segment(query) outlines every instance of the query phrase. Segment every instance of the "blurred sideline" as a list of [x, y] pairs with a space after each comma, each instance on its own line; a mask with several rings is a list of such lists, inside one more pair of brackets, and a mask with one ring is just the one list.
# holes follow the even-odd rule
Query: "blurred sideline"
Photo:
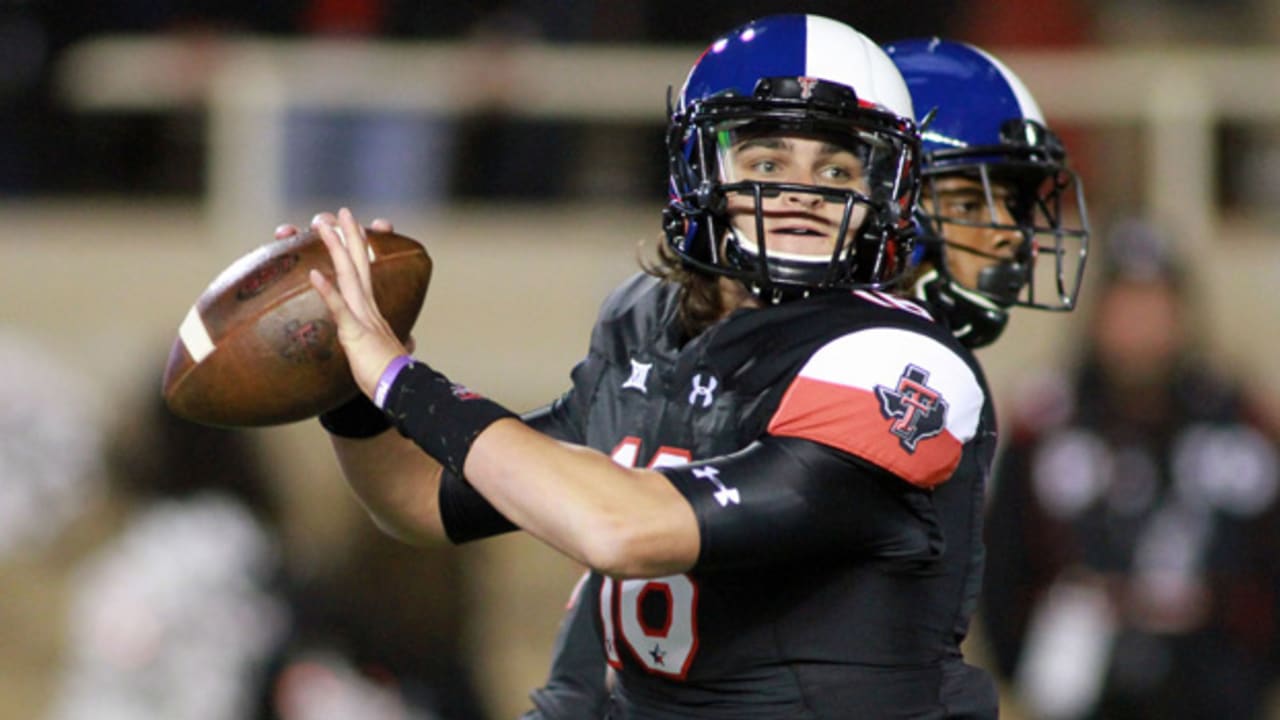
[[[83, 42], [61, 61], [55, 77], [66, 105], [84, 112], [158, 111], [186, 108], [207, 109], [210, 168], [207, 207], [213, 224], [233, 221], [237, 213], [273, 215], [283, 208], [288, 169], [274, 158], [284, 157], [286, 120], [292, 110], [416, 112], [444, 119], [465, 118], [479, 111], [496, 111], [513, 118], [662, 123], [661, 104], [669, 87], [679, 87], [690, 61], [702, 48], [659, 49], [598, 44], [550, 45], [532, 42], [371, 43], [336, 40], [268, 41], [234, 38], [193, 44], [180, 38], [109, 36]], [[1188, 244], [1208, 243], [1218, 229], [1215, 207], [1216, 134], [1224, 124], [1280, 124], [1280, 51], [1266, 48], [1152, 46], [1089, 50], [1027, 50], [992, 48], [1026, 83], [1056, 126], [1107, 130], [1136, 125], [1139, 141], [1122, 148], [1123, 164], [1108, 164], [1099, 171], [1118, 173], [1119, 183], [1136, 185], [1115, 200], [1183, 233]]]

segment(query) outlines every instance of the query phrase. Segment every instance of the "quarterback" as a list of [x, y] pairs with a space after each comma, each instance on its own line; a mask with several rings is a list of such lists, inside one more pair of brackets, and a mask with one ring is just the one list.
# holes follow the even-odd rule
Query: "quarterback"
[[[1006, 325], [1012, 306], [1068, 311], [1075, 306], [1088, 248], [1089, 230], [1082, 185], [1067, 163], [1067, 150], [1047, 126], [1036, 102], [1020, 79], [996, 58], [972, 45], [933, 38], [895, 42], [885, 47], [907, 83], [923, 135], [923, 193], [917, 214], [921, 230], [914, 253], [918, 259], [910, 285], [912, 294], [968, 348], [994, 343]], [[595, 618], [599, 613], [598, 596], [578, 585], [558, 634], [553, 663], [546, 684], [532, 693], [534, 708], [524, 715], [525, 720], [565, 719], [606, 716], [608, 698], [606, 663]]]
[[657, 263], [607, 298], [568, 393], [547, 408], [523, 419], [441, 375], [397, 341], [373, 301], [361, 226], [347, 209], [316, 224], [335, 262], [336, 284], [315, 273], [312, 282], [328, 303], [363, 396], [322, 418], [348, 481], [382, 528], [409, 541], [441, 535], [460, 542], [517, 526], [592, 570], [581, 592], [592, 599], [601, 655], [618, 676], [605, 711], [615, 718], [996, 717], [996, 694], [988, 676], [965, 663], [960, 649], [979, 590], [984, 485], [995, 448], [993, 408], [981, 370], [969, 350], [924, 306], [890, 293], [910, 272], [921, 147], [910, 92], [888, 55], [851, 27], [814, 15], [782, 15], [759, 19], [719, 37], [695, 63], [669, 114], [670, 200], [664, 214], [665, 246]]

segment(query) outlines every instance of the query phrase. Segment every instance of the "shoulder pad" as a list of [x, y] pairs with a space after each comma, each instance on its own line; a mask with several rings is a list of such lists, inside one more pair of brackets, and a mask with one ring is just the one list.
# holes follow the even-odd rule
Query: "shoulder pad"
[[971, 358], [960, 355], [955, 348], [923, 333], [900, 327], [876, 327], [850, 332], [826, 343], [814, 352], [792, 380], [767, 428], [770, 434], [806, 438], [861, 457], [917, 486], [931, 487], [947, 480], [959, 463], [964, 445], [976, 435], [988, 401], [985, 385]]
[[656, 352], [668, 352], [667, 336], [674, 331], [674, 324], [670, 322], [678, 301], [678, 289], [675, 285], [644, 273], [637, 273], [625, 281], [611, 293], [601, 306], [596, 325], [592, 332], [591, 351], [616, 359], [626, 355], [627, 349], [642, 346], [649, 347]]
[[612, 291], [601, 305], [598, 320], [602, 323], [614, 321], [629, 315], [646, 311], [656, 304], [661, 305], [666, 296], [673, 295], [674, 286], [655, 277], [639, 271], [627, 279]]

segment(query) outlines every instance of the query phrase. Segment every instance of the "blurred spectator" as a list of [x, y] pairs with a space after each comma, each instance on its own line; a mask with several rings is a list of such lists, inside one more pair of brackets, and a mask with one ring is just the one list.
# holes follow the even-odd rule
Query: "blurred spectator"
[[1011, 438], [996, 470], [988, 527], [988, 568], [981, 616], [996, 664], [1032, 717], [1049, 719], [1260, 718], [1276, 673], [1280, 592], [1280, 503], [1276, 428], [1262, 421], [1256, 387], [1225, 376], [1199, 350], [1186, 271], [1156, 230], [1138, 222], [1117, 224], [1104, 250], [1109, 252], [1076, 370], [1021, 395], [1006, 434]]
[[1087, 44], [1094, 38], [1093, 9], [1087, 0], [1044, 0], [1035, 4], [997, 0], [978, 0], [965, 4], [963, 12], [957, 13], [953, 30], [966, 41], [985, 47], [1006, 48], [1071, 48]]
[[9, 8], [7, 4], [0, 7], [0, 67], [5, 69], [0, 75], [0, 156], [5, 160], [0, 165], [0, 195], [24, 194], [35, 187], [39, 171], [39, 145], [30, 142], [38, 136], [42, 85], [49, 58], [49, 38], [37, 15], [28, 7]]
[[63, 580], [77, 548], [95, 535], [90, 509], [102, 495], [104, 468], [100, 414], [103, 405], [89, 380], [50, 351], [42, 342], [0, 321], [0, 460], [0, 699], [0, 719], [28, 718], [49, 697], [51, 676], [59, 664], [62, 643], [57, 625], [49, 619], [63, 595]]
[[[514, 43], [699, 43], [715, 31], [767, 13], [796, 10], [794, 1], [760, 0], [688, 10], [687, 4], [658, 0], [638, 4], [547, 0], [480, 0], [464, 3], [424, 3], [407, 0], [299, 0], [259, 3], [242, 0], [132, 0], [109, 2], [22, 0], [0, 6], [0, 59], [7, 72], [0, 80], [0, 147], [8, 161], [0, 165], [0, 190], [48, 194], [91, 193], [193, 197], [206, 187], [206, 118], [200, 107], [74, 113], [57, 104], [50, 76], [66, 48], [94, 36], [119, 34], [164, 35], [189, 43], [194, 58], [216, 63], [218, 40], [233, 35], [409, 41], [467, 41], [476, 47], [475, 60], [455, 73], [468, 92], [486, 92], [517, 81], [503, 48]], [[365, 206], [430, 208], [452, 199], [543, 201], [602, 196], [655, 199], [666, 181], [661, 118], [627, 123], [521, 117], [503, 105], [507, 96], [497, 95], [469, 116], [457, 119], [423, 111], [295, 107], [288, 110], [283, 195], [293, 203], [310, 206], [336, 199]], [[854, 8], [838, 0], [811, 0], [804, 10], [849, 21], [879, 39], [949, 33], [961, 4], [953, 0], [925, 0], [913, 4], [910, 15], [872, 5]], [[317, 75], [338, 78], [346, 70], [338, 59], [333, 67], [316, 67]], [[322, 161], [329, 172], [312, 171]]]
[[343, 552], [331, 564], [296, 584], [293, 590], [294, 625], [283, 650], [271, 691], [272, 717], [282, 720], [479, 720], [485, 716], [471, 681], [463, 641], [469, 606], [464, 591], [464, 568], [457, 552], [445, 545], [435, 548], [412, 547], [389, 538], [362, 515]]
[[0, 3], [0, 146], [0, 192], [7, 194], [66, 194], [83, 193], [149, 195], [197, 194], [203, 187], [203, 116], [193, 107], [160, 112], [70, 113], [56, 93], [54, 75], [65, 50], [82, 41], [113, 34], [165, 34], [187, 42], [197, 49], [212, 39], [230, 33], [280, 33], [288, 29], [290, 3], [237, 0], [116, 0], [108, 3], [79, 0], [11, 0]]
[[[462, 566], [457, 556], [397, 544], [371, 527], [329, 563], [300, 572], [289, 563], [283, 495], [270, 473], [261, 443], [251, 431], [208, 427], [177, 418], [166, 408], [149, 375], [144, 399], [122, 414], [104, 450], [111, 493], [105, 506], [113, 530], [103, 531], [72, 573], [63, 665], [49, 716], [54, 720], [321, 720], [359, 718], [366, 720], [478, 720], [483, 717], [462, 657], [465, 599], [460, 593]], [[13, 427], [6, 437], [26, 437], [28, 455], [62, 459], [68, 479], [82, 444], [61, 436], [57, 447], [38, 439], [43, 426], [27, 414], [25, 435]], [[55, 519], [48, 533], [64, 524], [54, 511], [77, 507], [68, 493], [45, 492], [38, 498], [41, 514], [23, 506], [25, 517]], [[44, 375], [22, 375], [34, 390], [69, 387]], [[42, 408], [79, 408], [75, 403], [46, 399]], [[63, 418], [61, 432], [95, 425]], [[8, 409], [24, 407], [17, 392]]]
[[[288, 108], [285, 155], [285, 195], [291, 203], [303, 205], [337, 201], [382, 207], [435, 207], [446, 197], [454, 147], [453, 130], [448, 119], [411, 111], [311, 108]], [[355, 42], [369, 42], [390, 31], [392, 4], [386, 0], [373, 1], [335, 0], [306, 0], [297, 4], [297, 29], [310, 39], [345, 39]], [[339, 83], [343, 81], [344, 69], [338, 60], [336, 65], [319, 70]]]
[[107, 450], [114, 502], [120, 504], [121, 527], [80, 564], [72, 579], [65, 665], [51, 716], [60, 720], [223, 720], [251, 718], [260, 706], [267, 668], [287, 627], [288, 611], [280, 593], [281, 567], [276, 501], [267, 471], [251, 438], [241, 432], [199, 426], [172, 416], [153, 389], [140, 407], [127, 409]]
[[0, 416], [0, 543], [0, 562], [11, 555], [36, 550], [62, 532], [100, 493], [104, 469], [101, 455], [103, 440], [97, 416], [102, 404], [86, 379], [33, 339], [0, 325]]
[[640, 5], [639, 11], [644, 16], [649, 41], [659, 43], [678, 43], [700, 45], [727, 27], [735, 27], [752, 18], [776, 13], [799, 12], [823, 15], [852, 25], [880, 43], [908, 37], [949, 36], [972, 40], [956, 33], [961, 14], [974, 0], [964, 3], [957, 0], [913, 0], [909, 13], [891, 3], [851, 3], [846, 0], [807, 0], [802, 5], [790, 0], [742, 0], [732, 3], [707, 3], [694, 6], [678, 0], [649, 0]]
[[470, 62], [458, 70], [460, 79], [481, 102], [472, 114], [458, 120], [459, 161], [453, 170], [452, 183], [457, 196], [486, 200], [501, 199], [546, 199], [562, 196], [570, 185], [569, 179], [576, 138], [582, 131], [563, 121], [523, 118], [511, 112], [512, 85], [520, 81], [511, 47], [544, 41], [549, 33], [557, 33], [561, 40], [568, 26], [557, 28], [550, 18], [540, 17], [527, 10], [513, 6], [500, 9], [478, 20], [467, 34]]

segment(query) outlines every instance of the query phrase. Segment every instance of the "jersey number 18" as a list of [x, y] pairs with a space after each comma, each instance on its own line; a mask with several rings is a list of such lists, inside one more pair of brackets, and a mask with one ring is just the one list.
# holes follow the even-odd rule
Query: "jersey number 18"
[[[610, 665], [617, 669], [622, 666], [618, 642], [619, 637], [636, 660], [652, 673], [676, 679], [684, 679], [697, 650], [696, 610], [698, 591], [696, 582], [686, 574], [659, 578], [618, 580], [604, 577], [600, 593], [600, 608], [606, 657]], [[682, 465], [691, 462], [691, 452], [663, 445], [654, 455], [646, 467], [655, 468]], [[632, 435], [622, 440], [612, 453], [613, 460], [622, 466], [635, 467], [642, 441]]]

